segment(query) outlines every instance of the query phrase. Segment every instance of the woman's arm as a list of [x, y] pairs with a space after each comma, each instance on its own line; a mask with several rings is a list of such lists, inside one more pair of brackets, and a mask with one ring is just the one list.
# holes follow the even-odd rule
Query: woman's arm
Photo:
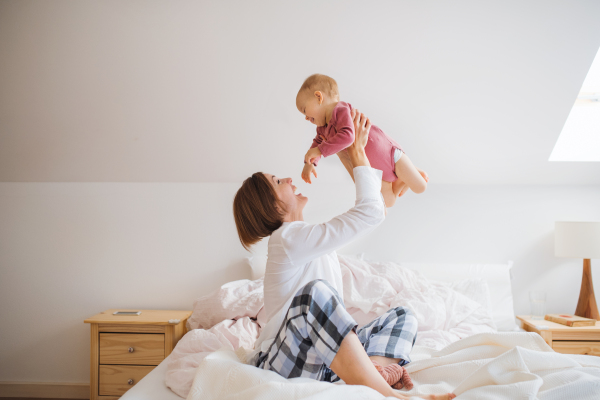
[[356, 137], [354, 143], [348, 147], [348, 153], [354, 167], [353, 171], [356, 185], [356, 202], [353, 208], [325, 223], [319, 224], [308, 224], [301, 222], [292, 222], [290, 226], [281, 233], [286, 252], [292, 263], [301, 265], [321, 256], [332, 252], [375, 229], [385, 219], [385, 206], [380, 193], [382, 171], [372, 169], [364, 151], [364, 147], [367, 143], [370, 124], [367, 118], [356, 111], [354, 118]]
[[352, 113], [356, 133], [354, 142], [347, 149], [353, 167], [364, 166], [370, 167], [370, 163], [365, 152], [365, 147], [368, 141], [368, 136], [371, 125], [370, 120], [361, 113], [360, 113], [355, 108]]

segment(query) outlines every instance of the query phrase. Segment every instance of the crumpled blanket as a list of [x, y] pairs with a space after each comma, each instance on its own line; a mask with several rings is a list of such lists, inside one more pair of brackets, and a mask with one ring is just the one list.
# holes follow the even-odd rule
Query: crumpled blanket
[[[450, 284], [430, 281], [419, 273], [391, 262], [369, 262], [353, 256], [338, 256], [343, 276], [344, 291], [343, 296], [345, 305], [360, 327], [392, 307], [407, 306], [416, 314], [419, 324], [416, 344], [434, 349], [440, 349], [453, 342], [478, 333], [496, 331], [491, 315], [487, 285], [482, 279], [471, 279]], [[188, 395], [196, 369], [209, 354], [223, 347], [232, 351], [241, 348], [251, 349], [260, 332], [260, 326], [265, 323], [263, 308], [263, 280], [243, 280], [227, 283], [215, 292], [195, 300], [193, 314], [188, 320], [188, 332], [178, 343], [170, 357], [166, 375], [166, 385], [182, 398]]]
[[343, 295], [345, 306], [359, 325], [364, 325], [393, 307], [406, 306], [414, 312], [419, 324], [416, 344], [438, 349], [460, 339], [482, 332], [495, 332], [496, 328], [491, 315], [489, 291], [485, 282], [478, 278], [450, 283], [432, 282], [417, 272], [392, 262], [371, 262], [348, 256], [339, 256], [343, 277], [344, 294]]
[[230, 282], [225, 284], [219, 289], [206, 296], [201, 297], [196, 300], [193, 305], [193, 314], [188, 318], [187, 325], [187, 330], [198, 329], [208, 329], [225, 320], [234, 320], [245, 317], [250, 317], [255, 319], [260, 318], [257, 322], [262, 326], [261, 322], [266, 323], [264, 313], [260, 313], [264, 306], [263, 293], [263, 277], [254, 281], [250, 281], [246, 279]]
[[165, 377], [165, 383], [176, 394], [185, 398], [190, 390], [195, 372], [201, 361], [212, 352], [222, 349], [234, 350], [240, 348], [252, 348], [259, 335], [259, 326], [248, 317], [242, 317], [236, 321], [232, 320], [225, 320], [207, 330], [201, 329], [193, 329], [186, 333], [178, 343], [171, 354]]
[[[529, 399], [552, 400], [566, 399], [593, 400], [600, 398], [600, 358], [592, 356], [570, 355], [555, 353], [538, 334], [530, 333], [482, 333], [458, 341], [438, 351], [420, 346], [415, 347], [415, 360], [406, 368], [411, 375], [414, 385], [413, 390], [401, 392], [416, 399], [426, 394], [454, 392], [461, 400], [493, 399], [498, 400]], [[286, 379], [274, 372], [256, 368], [240, 362], [240, 351], [222, 350], [211, 354], [198, 367], [187, 400], [256, 399], [278, 399], [295, 400], [299, 399], [324, 400], [334, 399], [355, 400], [384, 399], [381, 394], [367, 387], [321, 382], [305, 378]]]

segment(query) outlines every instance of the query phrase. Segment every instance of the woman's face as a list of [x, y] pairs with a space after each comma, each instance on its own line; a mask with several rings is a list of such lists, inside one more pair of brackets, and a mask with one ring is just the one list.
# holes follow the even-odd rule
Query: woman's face
[[279, 199], [283, 202], [286, 208], [286, 221], [302, 220], [302, 211], [308, 200], [308, 198], [300, 193], [294, 194], [297, 188], [292, 183], [292, 178], [278, 178], [277, 176], [269, 174], [264, 174], [273, 186]]

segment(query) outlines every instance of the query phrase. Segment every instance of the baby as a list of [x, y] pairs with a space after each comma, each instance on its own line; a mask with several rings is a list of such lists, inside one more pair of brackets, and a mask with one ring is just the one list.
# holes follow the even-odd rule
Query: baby
[[[334, 79], [326, 75], [314, 74], [307, 78], [301, 87], [296, 98], [296, 105], [299, 111], [305, 115], [305, 119], [316, 125], [317, 133], [309, 150], [305, 156], [305, 164], [302, 174], [302, 179], [306, 182], [311, 183], [311, 173], [317, 178], [316, 167], [321, 156], [327, 157], [336, 153], [353, 179], [353, 167], [345, 149], [354, 142], [354, 128], [351, 113], [352, 109], [351, 105], [339, 100], [338, 86]], [[403, 195], [409, 188], [416, 193], [421, 193], [425, 191], [429, 177], [424, 171], [417, 169], [396, 142], [375, 125], [371, 125], [368, 141], [365, 151], [372, 167], [383, 171], [382, 180], [382, 193], [387, 207], [392, 207], [398, 197]]]

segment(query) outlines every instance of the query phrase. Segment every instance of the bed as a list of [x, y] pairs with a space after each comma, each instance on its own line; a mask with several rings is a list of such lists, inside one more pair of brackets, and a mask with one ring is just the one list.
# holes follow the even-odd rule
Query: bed
[[[370, 261], [363, 256], [339, 256], [344, 278], [344, 302], [360, 325], [369, 320], [373, 315], [397, 301], [407, 304], [419, 314], [436, 313], [434, 308], [421, 309], [424, 303], [418, 301], [420, 294], [426, 293], [426, 304], [434, 303], [433, 298], [440, 297], [447, 314], [461, 315], [461, 324], [448, 320], [437, 326], [425, 326], [411, 355], [413, 361], [407, 368], [416, 387], [406, 394], [416, 397], [431, 393], [454, 392], [461, 399], [563, 398], [600, 399], [600, 362], [598, 357], [555, 354], [539, 335], [520, 331], [515, 322], [510, 281], [511, 264], [463, 264], [381, 263]], [[212, 295], [199, 298], [194, 304], [194, 313], [190, 319], [192, 328], [169, 357], [123, 396], [122, 400], [177, 400], [183, 397], [192, 400], [233, 398], [248, 399], [275, 398], [298, 399], [309, 398], [380, 399], [381, 395], [369, 388], [319, 382], [298, 378], [287, 380], [272, 372], [260, 370], [244, 363], [247, 350], [258, 334], [253, 321], [260, 323], [261, 280], [231, 282]], [[209, 317], [202, 310], [217, 310]], [[251, 263], [265, 262], [254, 257]], [[234, 345], [222, 346], [226, 339]], [[417, 292], [411, 296], [403, 293]], [[253, 270], [262, 266], [252, 265]]]
[[154, 369], [132, 388], [123, 395], [120, 399], [127, 400], [182, 400], [179, 396], [169, 389], [165, 384], [165, 374], [169, 361], [169, 357], [167, 357]]

